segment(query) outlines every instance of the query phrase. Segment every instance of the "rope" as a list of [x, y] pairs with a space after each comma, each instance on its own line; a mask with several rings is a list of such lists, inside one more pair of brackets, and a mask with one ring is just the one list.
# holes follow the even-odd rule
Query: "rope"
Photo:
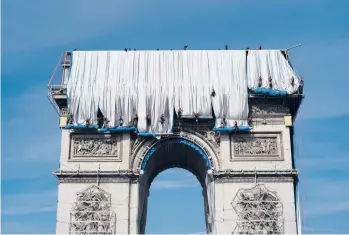
[[53, 79], [55, 75], [60, 64], [61, 64], [62, 58], [64, 56], [65, 52], [63, 52], [60, 57], [59, 61], [56, 66], [53, 73], [50, 78], [48, 85], [49, 83], [49, 87], [50, 86]]
[[300, 75], [295, 67], [292, 63], [292, 59], [289, 53], [287, 51], [288, 54], [289, 62], [291, 65], [293, 69], [297, 76], [297, 79], [300, 80]]

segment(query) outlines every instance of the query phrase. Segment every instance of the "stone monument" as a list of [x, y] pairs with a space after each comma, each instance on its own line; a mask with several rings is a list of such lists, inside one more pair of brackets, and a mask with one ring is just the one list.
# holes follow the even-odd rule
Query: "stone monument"
[[[248, 131], [242, 131], [234, 124], [224, 129], [225, 118], [221, 118], [222, 129], [216, 129], [215, 116], [182, 115], [180, 110], [174, 113], [172, 132], [146, 134], [137, 132], [136, 125], [119, 124], [118, 128], [110, 129], [106, 128], [106, 119], [98, 115], [95, 128], [94, 120], [84, 122], [84, 127], [71, 125], [73, 117], [69, 108], [70, 97], [67, 87], [73, 61], [71, 52], [65, 52], [62, 57], [62, 74], [55, 73], [49, 84], [49, 99], [59, 114], [62, 133], [61, 140], [60, 168], [53, 172], [58, 181], [57, 234], [134, 234], [145, 233], [147, 213], [147, 199], [152, 181], [160, 172], [173, 167], [183, 168], [193, 173], [201, 184], [203, 189], [206, 226], [207, 233], [220, 234], [297, 234], [300, 221], [297, 215], [296, 191], [299, 172], [294, 168], [293, 129], [292, 125], [303, 97], [303, 83], [302, 78], [295, 92], [285, 95], [257, 92], [257, 88], [248, 90]], [[286, 61], [288, 61], [287, 51], [282, 51]], [[55, 77], [59, 77], [60, 81], [55, 84]], [[293, 84], [292, 77], [288, 82]]]

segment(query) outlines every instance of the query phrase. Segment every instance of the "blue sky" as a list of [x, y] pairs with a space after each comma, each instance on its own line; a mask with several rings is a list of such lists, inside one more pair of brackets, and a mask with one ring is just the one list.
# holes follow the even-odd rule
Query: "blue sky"
[[[61, 1], [33, 0], [2, 0], [2, 233], [55, 233], [57, 181], [50, 173], [59, 166], [60, 131], [57, 126], [58, 117], [46, 98], [46, 85], [63, 50], [77, 48], [81, 50], [116, 50], [128, 47], [140, 49], [180, 49], [187, 43], [190, 49], [219, 49], [228, 44], [229, 48], [242, 49], [246, 47], [285, 48], [301, 43], [302, 47], [293, 50], [291, 54], [296, 69], [304, 77], [306, 96], [295, 125], [296, 133], [296, 162], [301, 174], [300, 186], [303, 226], [304, 233], [349, 233], [349, 138], [347, 132], [349, 128], [349, 107], [347, 90], [349, 86], [348, 72], [349, 64], [349, 1], [320, 0], [260, 1], [237, 0], [233, 1], [186, 1], [182, 0], [172, 1], [109, 1], [75, 0], [65, 4]], [[147, 233], [197, 233], [205, 231], [201, 188], [194, 177], [185, 171], [170, 169], [157, 177], [151, 190]]]

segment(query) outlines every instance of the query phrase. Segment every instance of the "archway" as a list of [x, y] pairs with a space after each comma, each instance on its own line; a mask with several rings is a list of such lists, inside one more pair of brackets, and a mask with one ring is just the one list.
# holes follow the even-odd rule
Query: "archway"
[[206, 232], [206, 228], [204, 208], [204, 200], [202, 187], [196, 177], [190, 172], [181, 168], [172, 168], [164, 171], [157, 175], [150, 186], [148, 199], [146, 229], [146, 234], [194, 234]]
[[203, 190], [205, 220], [207, 233], [212, 233], [214, 229], [214, 183], [212, 173], [212, 169], [218, 164], [217, 159], [214, 155], [213, 150], [206, 144], [204, 140], [197, 137], [193, 138], [188, 138], [188, 135], [183, 135], [179, 136], [172, 136], [155, 142], [145, 143], [143, 144], [146, 150], [137, 154], [139, 163], [135, 162], [136, 165], [140, 171], [139, 182], [139, 208], [138, 213], [139, 229], [139, 233], [145, 233], [146, 224], [149, 189], [155, 177], [159, 174], [167, 169], [174, 168], [181, 168], [189, 171], [196, 176]]

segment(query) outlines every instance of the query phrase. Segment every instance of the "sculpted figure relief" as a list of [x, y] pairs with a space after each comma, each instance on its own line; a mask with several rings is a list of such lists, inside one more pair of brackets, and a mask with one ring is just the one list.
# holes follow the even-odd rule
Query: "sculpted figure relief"
[[277, 139], [275, 138], [244, 138], [240, 137], [242, 138], [236, 138], [234, 141], [234, 151], [235, 155], [277, 155], [278, 153]]
[[210, 132], [206, 132], [206, 137], [209, 141], [218, 145], [220, 145], [220, 138], [219, 134], [215, 133], [216, 132], [208, 131]]
[[252, 113], [256, 115], [260, 115], [275, 114], [285, 114], [289, 113], [289, 108], [283, 105], [269, 105], [265, 107], [257, 106], [253, 105], [251, 108]]
[[117, 156], [117, 140], [113, 139], [105, 138], [107, 139], [97, 138], [77, 138], [75, 139], [74, 140], [74, 148], [73, 155], [76, 156]]

